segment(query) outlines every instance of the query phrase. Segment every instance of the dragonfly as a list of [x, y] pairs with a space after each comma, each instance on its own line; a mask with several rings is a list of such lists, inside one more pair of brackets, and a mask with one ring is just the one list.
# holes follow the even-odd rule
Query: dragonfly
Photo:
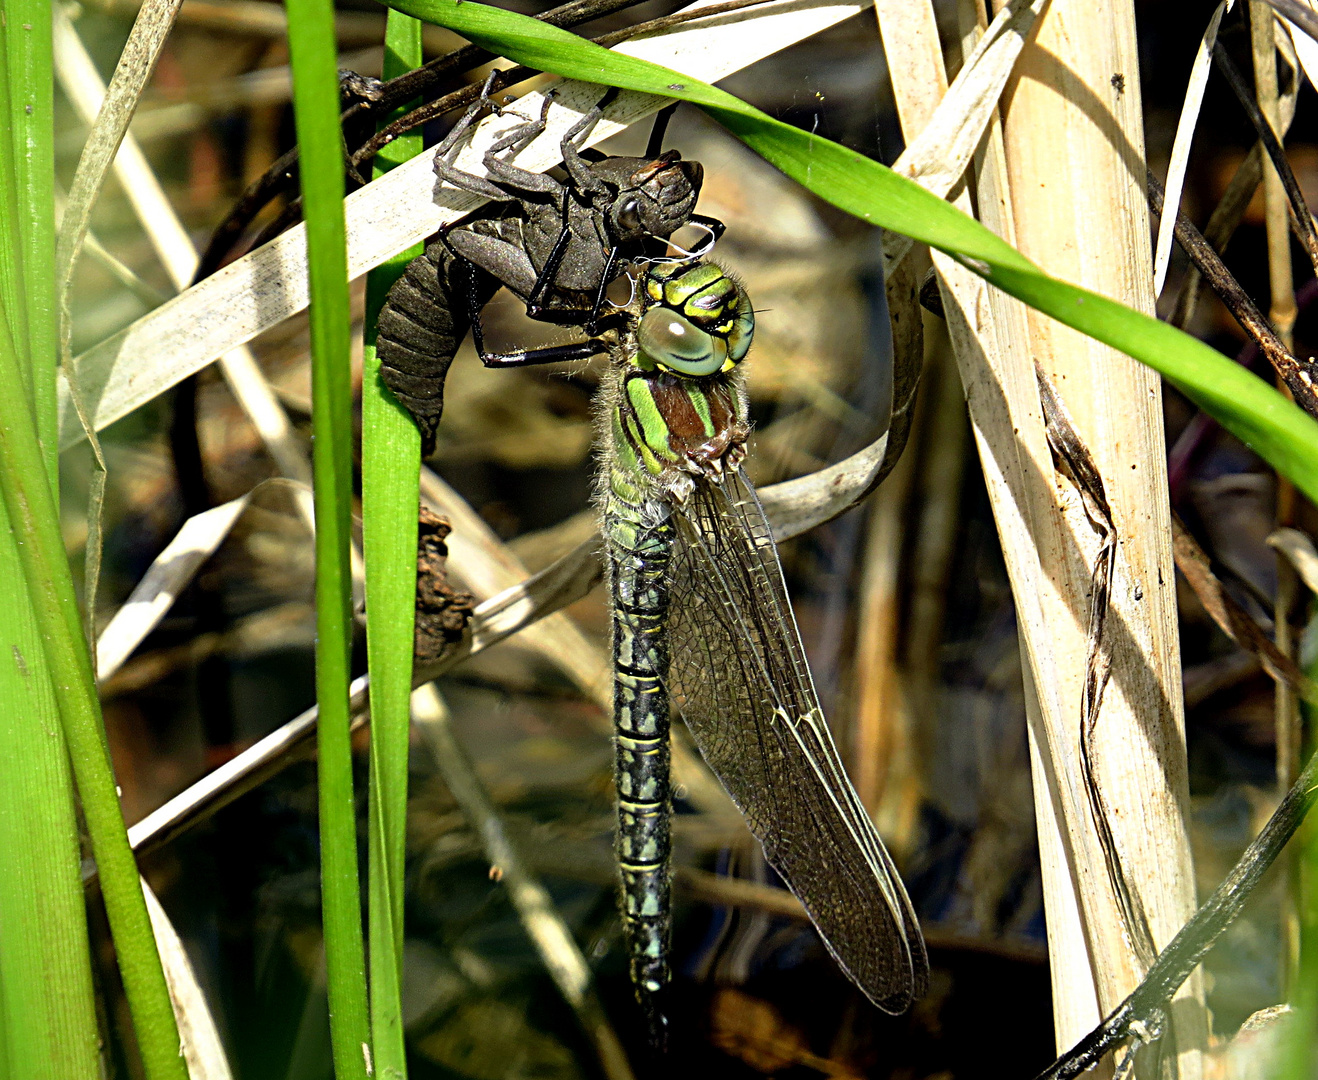
[[[508, 161], [544, 131], [552, 95], [547, 95], [539, 117], [515, 126], [492, 145], [482, 158], [488, 178], [459, 170], [454, 161], [466, 132], [485, 108], [499, 109], [488, 97], [489, 80], [482, 95], [435, 150], [434, 169], [441, 180], [492, 200], [482, 210], [443, 232], [408, 267], [389, 292], [377, 322], [377, 346], [382, 378], [421, 430], [423, 457], [432, 453], [442, 412], [445, 375], [468, 329], [484, 365], [502, 367], [585, 358], [600, 351], [594, 335], [615, 319], [601, 315], [608, 287], [654, 240], [665, 240], [684, 226], [695, 225], [707, 235], [706, 250], [725, 229], [721, 221], [693, 213], [704, 175], [700, 162], [682, 160], [676, 151], [659, 152], [670, 109], [657, 118], [645, 157], [610, 157], [582, 148], [616, 91], [611, 89], [563, 135], [561, 146], [566, 181], [516, 167]], [[592, 340], [544, 349], [493, 354], [485, 348], [481, 311], [502, 286], [523, 300], [527, 316], [541, 321], [584, 328]]]
[[598, 490], [611, 594], [617, 800], [617, 852], [631, 977], [655, 1042], [662, 1043], [665, 1031], [663, 999], [670, 980], [670, 711], [681, 713], [700, 751], [761, 843], [767, 860], [799, 899], [840, 968], [879, 1009], [898, 1014], [927, 989], [928, 960], [915, 912], [898, 873], [843, 767], [813, 685], [769, 524], [744, 468], [749, 427], [743, 365], [751, 344], [756, 319], [745, 289], [711, 261], [652, 261], [638, 282], [623, 329], [615, 335], [599, 405], [605, 444]]

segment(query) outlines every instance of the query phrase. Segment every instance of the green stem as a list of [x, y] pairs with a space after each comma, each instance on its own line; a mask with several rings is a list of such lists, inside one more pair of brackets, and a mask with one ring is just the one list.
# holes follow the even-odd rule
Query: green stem
[[350, 324], [344, 209], [343, 148], [339, 116], [333, 12], [331, 0], [288, 0], [290, 58], [294, 79], [294, 116], [302, 157], [301, 180], [307, 238], [311, 323], [316, 537], [316, 682], [317, 686], [322, 903], [333, 1058], [337, 1079], [364, 1078], [373, 1072], [367, 1006], [350, 735], [351, 587], [350, 559], [352, 491]]
[[[0, 781], [0, 849], [6, 852], [6, 873], [0, 877], [0, 1028], [0, 1075], [45, 1080], [95, 1075], [98, 1069], [98, 1040], [72, 774], [52, 682], [27, 591], [16, 537], [6, 521], [0, 521], [0, 698], [7, 706], [0, 718], [0, 761], [7, 763]], [[5, 210], [0, 275], [0, 307], [25, 316], [12, 344], [32, 396], [19, 386], [5, 388], [36, 412], [52, 494], [56, 493], [54, 284], [53, 101], [50, 6], [43, 0], [10, 0], [0, 35], [5, 77], [0, 79], [0, 114], [9, 118], [7, 137], [0, 137], [0, 170]]]
[[177, 1028], [140, 885], [137, 867], [127, 836], [102, 723], [100, 708], [52, 493], [28, 400], [18, 388], [24, 385], [7, 313], [0, 312], [0, 491], [17, 543], [19, 562], [53, 682], [53, 688], [101, 881], [101, 887], [145, 1072], [149, 1080], [186, 1079], [187, 1069], [180, 1054]]
[[5, 5], [8, 26], [5, 35], [6, 69], [9, 76], [9, 111], [17, 201], [19, 248], [23, 262], [24, 313], [37, 428], [52, 486], [58, 484], [58, 403], [56, 382], [58, 318], [54, 272], [55, 223], [54, 218], [53, 82], [51, 9], [48, 0], [10, 0]]
[[[371, 1020], [378, 1075], [394, 1080], [407, 1076], [399, 990], [403, 939], [403, 900], [412, 664], [415, 609], [418, 487], [420, 436], [413, 422], [380, 380], [374, 341], [374, 325], [388, 291], [421, 249], [419, 245], [387, 261], [368, 275], [363, 383], [362, 490], [366, 573], [368, 662], [371, 679], [370, 900]], [[421, 22], [390, 10], [386, 29], [384, 79], [393, 78], [422, 64]], [[397, 139], [375, 159], [376, 176], [422, 151], [420, 134]], [[406, 105], [383, 122], [389, 122], [414, 105]]]

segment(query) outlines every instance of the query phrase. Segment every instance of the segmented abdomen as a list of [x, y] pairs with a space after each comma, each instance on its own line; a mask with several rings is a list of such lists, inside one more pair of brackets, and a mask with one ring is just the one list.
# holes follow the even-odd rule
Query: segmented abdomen
[[670, 925], [670, 796], [669, 702], [666, 687], [668, 656], [665, 626], [668, 604], [668, 569], [675, 527], [667, 517], [657, 523], [642, 508], [626, 504], [613, 493], [606, 498], [604, 526], [607, 541], [613, 609], [614, 716], [618, 818], [617, 847], [622, 880], [623, 911], [632, 981], [652, 1024], [662, 1024], [662, 1006], [657, 998], [669, 981], [668, 948]]
[[[436, 430], [442, 414], [445, 376], [459, 345], [470, 328], [469, 305], [464, 272], [456, 267], [454, 257], [440, 240], [429, 245], [424, 254], [410, 261], [403, 275], [390, 290], [378, 317], [376, 346], [382, 380], [409, 413], [421, 432], [423, 457], [434, 451]], [[489, 301], [500, 284], [489, 275], [473, 267], [477, 309]]]

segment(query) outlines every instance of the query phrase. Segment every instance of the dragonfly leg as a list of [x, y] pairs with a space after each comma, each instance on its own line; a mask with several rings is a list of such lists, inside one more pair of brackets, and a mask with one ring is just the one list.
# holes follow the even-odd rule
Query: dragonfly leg
[[646, 158], [655, 159], [661, 155], [664, 141], [669, 123], [679, 103], [675, 101], [656, 112], [645, 154]]
[[562, 193], [561, 218], [561, 228], [543, 268], [537, 277], [526, 303], [526, 314], [532, 318], [540, 318], [544, 307], [542, 302], [545, 296], [551, 292], [559, 269], [572, 237], [571, 218], [571, 192], [565, 187]]
[[473, 103], [436, 148], [433, 167], [439, 179], [457, 188], [498, 201], [508, 201], [510, 197], [508, 192], [490, 180], [457, 168], [454, 162], [460, 149], [463, 138], [483, 109], [490, 108], [497, 112], [503, 111], [488, 95], [498, 72], [491, 72], [478, 99]]
[[600, 198], [609, 199], [613, 194], [611, 187], [592, 172], [589, 161], [582, 155], [582, 147], [602, 116], [603, 110], [617, 97], [618, 89], [611, 86], [598, 103], [564, 134], [561, 144], [564, 167], [575, 187], [584, 193]]
[[[456, 229], [442, 236], [463, 281], [461, 292], [466, 304], [474, 345], [483, 364], [488, 367], [521, 367], [582, 359], [605, 352], [610, 348], [607, 342], [596, 340], [532, 350], [519, 350], [498, 354], [488, 352], [485, 347], [481, 309], [489, 298], [480, 289], [479, 277], [484, 273], [522, 295], [534, 287], [535, 271], [524, 250], [510, 242], [466, 229]], [[542, 320], [567, 325], [581, 325], [581, 310], [576, 308], [542, 309]], [[618, 320], [597, 320], [597, 329], [611, 328]]]
[[600, 314], [613, 273], [619, 257], [619, 247], [615, 244], [610, 249], [602, 276], [587, 320], [583, 325], [587, 334], [593, 336], [599, 333]]
[[610, 347], [608, 342], [597, 339], [582, 342], [531, 350], [520, 350], [502, 354], [488, 354], [481, 350], [480, 357], [483, 364], [491, 368], [507, 368], [533, 366], [584, 359], [607, 352]]
[[545, 130], [548, 111], [555, 95], [552, 91], [546, 94], [539, 117], [514, 128], [493, 144], [484, 156], [484, 165], [493, 180], [510, 189], [542, 194], [557, 195], [565, 190], [562, 184], [552, 176], [523, 169], [499, 157], [500, 153], [508, 152], [509, 159], [515, 157]]

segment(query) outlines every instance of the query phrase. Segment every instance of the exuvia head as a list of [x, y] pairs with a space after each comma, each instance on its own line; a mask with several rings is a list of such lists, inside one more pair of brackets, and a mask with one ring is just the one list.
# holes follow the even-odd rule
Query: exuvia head
[[687, 222], [695, 206], [703, 180], [703, 169], [699, 162], [681, 160], [677, 151], [669, 151], [656, 159], [628, 158], [612, 158], [607, 163], [617, 174], [611, 178], [618, 190], [607, 209], [610, 230], [617, 243], [631, 243], [650, 237], [667, 237]]
[[747, 355], [754, 332], [754, 312], [745, 290], [715, 264], [706, 262], [654, 263], [647, 270], [641, 286], [642, 308], [637, 335], [637, 364], [688, 378], [700, 378], [730, 371]]

